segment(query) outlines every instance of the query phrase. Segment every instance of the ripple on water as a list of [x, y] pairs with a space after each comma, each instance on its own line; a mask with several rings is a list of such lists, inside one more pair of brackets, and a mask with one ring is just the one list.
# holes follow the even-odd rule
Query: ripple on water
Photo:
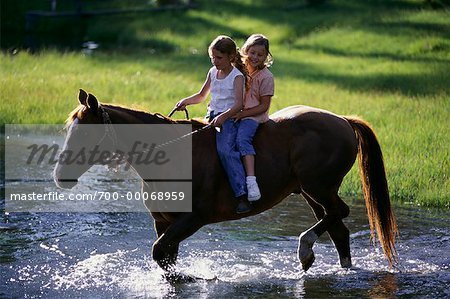
[[342, 296], [365, 297], [391, 297], [400, 295], [426, 297], [448, 297], [447, 284], [449, 280], [449, 231], [446, 217], [435, 217], [433, 221], [422, 221], [418, 227], [400, 212], [399, 223], [403, 225], [398, 245], [399, 265], [391, 270], [379, 247], [370, 246], [368, 227], [363, 208], [353, 207], [353, 217], [350, 223], [353, 269], [340, 268], [334, 247], [326, 237], [320, 239], [314, 246], [316, 261], [307, 273], [303, 272], [297, 257], [298, 234], [311, 224], [302, 222], [292, 225], [297, 219], [295, 211], [303, 212], [307, 207], [301, 204], [289, 202], [260, 216], [256, 216], [242, 221], [219, 224], [206, 227], [181, 244], [178, 265], [178, 271], [205, 279], [196, 283], [172, 285], [163, 280], [163, 273], [150, 257], [151, 243], [157, 238], [151, 228], [152, 222], [147, 214], [137, 213], [46, 214], [42, 213], [11, 215], [10, 219], [20, 229], [7, 231], [0, 236], [6, 243], [1, 248], [4, 259], [0, 266], [2, 271], [0, 296], [4, 293], [13, 297], [42, 296], [51, 298], [72, 297], [203, 297], [261, 296], [312, 297], [338, 297]]

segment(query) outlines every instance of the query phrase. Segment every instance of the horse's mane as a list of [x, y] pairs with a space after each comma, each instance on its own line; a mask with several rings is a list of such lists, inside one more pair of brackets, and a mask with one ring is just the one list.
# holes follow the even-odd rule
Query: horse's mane
[[83, 114], [85, 113], [85, 109], [86, 107], [80, 104], [73, 110], [69, 113], [68, 117], [65, 121], [65, 128], [68, 128], [72, 124], [75, 119], [79, 117], [82, 118]]
[[[154, 123], [154, 120], [157, 119], [161, 120], [161, 123], [182, 124], [191, 124], [196, 127], [200, 127], [206, 125], [206, 122], [198, 119], [182, 120], [176, 120], [168, 117], [160, 113], [151, 113], [143, 110], [139, 110], [127, 107], [121, 105], [105, 104], [101, 104], [101, 107], [105, 109], [106, 111], [111, 110], [119, 111], [127, 113], [137, 118], [145, 123]], [[80, 105], [70, 112], [68, 117], [65, 122], [65, 126], [66, 128], [70, 126], [76, 118], [83, 118], [83, 116], [87, 110], [85, 106], [80, 104]]]

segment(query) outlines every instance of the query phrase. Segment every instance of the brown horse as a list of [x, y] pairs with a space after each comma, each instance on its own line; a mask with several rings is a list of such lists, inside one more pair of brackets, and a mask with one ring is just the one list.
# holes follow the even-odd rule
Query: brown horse
[[[153, 245], [153, 259], [166, 271], [171, 271], [176, 261], [180, 242], [189, 237], [206, 224], [238, 219], [260, 213], [275, 206], [291, 193], [302, 194], [314, 212], [318, 222], [299, 236], [298, 256], [304, 270], [309, 269], [314, 261], [313, 244], [326, 231], [336, 247], [342, 267], [351, 267], [351, 260], [349, 238], [349, 231], [341, 220], [349, 215], [349, 208], [338, 195], [338, 190], [344, 177], [351, 168], [358, 156], [366, 206], [373, 240], [376, 231], [382, 248], [390, 264], [396, 261], [395, 240], [397, 232], [395, 217], [392, 213], [381, 149], [374, 133], [366, 121], [353, 117], [342, 117], [326, 111], [304, 106], [295, 106], [286, 108], [272, 115], [270, 121], [261, 125], [254, 140], [256, 151], [256, 173], [263, 197], [258, 201], [253, 203], [253, 210], [245, 215], [235, 213], [238, 202], [235, 199], [217, 155], [215, 144], [215, 130], [200, 130], [192, 135], [192, 212], [180, 213], [151, 212], [158, 238]], [[157, 114], [152, 114], [112, 105], [100, 104], [94, 96], [80, 90], [79, 99], [80, 105], [73, 111], [68, 120], [68, 126], [74, 127], [80, 124], [165, 124], [190, 123], [193, 131], [205, 127], [205, 123], [198, 121], [176, 120]], [[78, 178], [88, 169], [79, 169], [72, 181], [61, 179], [69, 166], [58, 163], [55, 168], [54, 177], [57, 186], [70, 189], [76, 184]], [[65, 149], [70, 148], [72, 144], [70, 130], [66, 140]], [[96, 137], [95, 143], [104, 142], [109, 138]], [[118, 146], [128, 140], [118, 140]], [[150, 187], [144, 183], [143, 190]]]

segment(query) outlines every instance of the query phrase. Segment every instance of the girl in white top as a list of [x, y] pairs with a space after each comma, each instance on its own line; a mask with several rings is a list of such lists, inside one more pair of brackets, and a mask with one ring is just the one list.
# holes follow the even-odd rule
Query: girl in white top
[[210, 45], [208, 50], [211, 61], [214, 66], [208, 72], [207, 77], [200, 91], [178, 102], [176, 105], [179, 111], [188, 105], [200, 103], [205, 100], [211, 91], [211, 101], [208, 108], [208, 117], [213, 126], [217, 127], [221, 127], [221, 131], [216, 134], [216, 144], [219, 157], [224, 168], [228, 176], [229, 181], [235, 196], [239, 202], [237, 212], [242, 213], [249, 212], [251, 208], [247, 200], [246, 177], [240, 154], [237, 149], [236, 142], [236, 137], [239, 124], [232, 117], [243, 109], [243, 101], [245, 89], [246, 68], [244, 66], [238, 49], [235, 42], [230, 37], [221, 35], [216, 38]]
[[208, 77], [211, 81], [210, 86], [211, 100], [208, 106], [207, 114], [212, 122], [211, 115], [217, 115], [230, 110], [239, 103], [236, 103], [236, 99], [241, 97], [240, 95], [236, 95], [236, 92], [240, 94], [242, 92], [243, 94], [243, 86], [236, 86], [240, 89], [235, 91], [235, 80], [241, 81], [243, 75], [236, 67], [232, 66], [231, 72], [222, 79], [220, 75], [220, 70], [218, 70], [216, 66], [212, 66], [208, 73]]

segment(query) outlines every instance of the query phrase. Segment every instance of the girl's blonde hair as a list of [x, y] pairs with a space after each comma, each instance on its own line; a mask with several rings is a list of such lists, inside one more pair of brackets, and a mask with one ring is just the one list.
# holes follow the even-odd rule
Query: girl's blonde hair
[[211, 43], [208, 48], [208, 54], [212, 59], [212, 51], [213, 49], [232, 57], [231, 61], [232, 65], [238, 69], [244, 76], [246, 89], [248, 89], [248, 73], [243, 61], [241, 54], [238, 47], [233, 39], [224, 35], [220, 35], [214, 39]]
[[257, 45], [265, 46], [264, 47], [267, 53], [267, 56], [263, 65], [259, 66], [261, 68], [266, 67], [270, 67], [273, 63], [273, 57], [270, 51], [268, 38], [262, 34], [252, 34], [246, 41], [243, 46], [241, 50], [241, 54], [243, 57], [244, 63], [247, 64], [248, 52], [250, 48], [251, 47]]

